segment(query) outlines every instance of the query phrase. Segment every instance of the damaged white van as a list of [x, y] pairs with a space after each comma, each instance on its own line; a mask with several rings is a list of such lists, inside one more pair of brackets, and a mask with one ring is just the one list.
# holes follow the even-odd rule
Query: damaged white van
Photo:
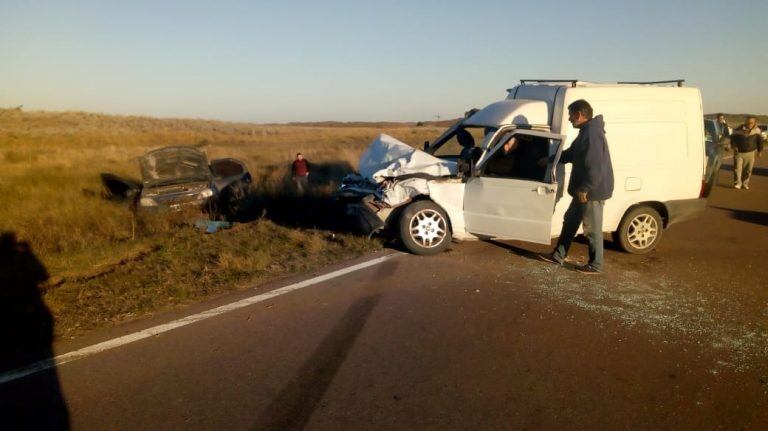
[[[597, 114], [603, 115], [614, 170], [615, 188], [613, 196], [605, 205], [603, 231], [611, 234], [626, 252], [641, 254], [653, 250], [660, 241], [663, 230], [672, 224], [689, 218], [706, 208], [704, 176], [706, 162], [701, 95], [698, 89], [684, 86], [682, 81], [642, 83], [597, 84], [578, 81], [525, 80], [509, 91], [506, 99], [469, 113], [421, 151], [384, 134], [376, 139], [360, 159], [359, 174], [345, 177], [338, 195], [348, 199], [347, 212], [356, 214], [366, 232], [387, 231], [395, 235], [409, 251], [418, 254], [435, 254], [445, 249], [451, 241], [482, 238], [511, 239], [546, 244], [560, 232], [563, 215], [572, 198], [565, 193], [571, 166], [556, 163], [561, 153], [579, 133], [567, 120], [567, 106], [575, 100], [586, 99]], [[538, 160], [553, 155], [555, 163], [539, 167]]]

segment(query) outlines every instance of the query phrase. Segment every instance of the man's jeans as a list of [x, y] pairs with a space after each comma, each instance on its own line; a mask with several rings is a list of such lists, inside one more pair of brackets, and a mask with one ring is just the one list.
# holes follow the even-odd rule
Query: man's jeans
[[755, 160], [755, 151], [742, 153], [737, 151], [734, 155], [734, 186], [748, 186]]
[[602, 230], [603, 210], [605, 201], [589, 201], [583, 204], [578, 201], [578, 198], [574, 197], [571, 202], [565, 214], [561, 233], [554, 254], [554, 258], [560, 262], [564, 261], [573, 240], [577, 232], [580, 225], [584, 223], [584, 233], [589, 241], [589, 264], [598, 270], [602, 270], [603, 264], [603, 241]]
[[304, 193], [308, 186], [308, 176], [306, 175], [304, 176], [293, 176], [293, 180], [295, 184], [296, 188], [297, 191], [300, 195]]

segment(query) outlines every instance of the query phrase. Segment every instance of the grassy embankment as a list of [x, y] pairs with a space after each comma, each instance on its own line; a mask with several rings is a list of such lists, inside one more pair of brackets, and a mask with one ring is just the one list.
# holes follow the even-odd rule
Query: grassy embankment
[[[333, 234], [313, 227], [313, 220], [321, 218], [323, 199], [335, 188], [344, 172], [355, 169], [360, 153], [379, 132], [388, 133], [416, 147], [439, 134], [442, 128], [387, 124], [380, 128], [373, 126], [258, 125], [199, 120], [160, 119], [100, 115], [75, 112], [53, 113], [0, 109], [0, 232], [12, 232], [20, 242], [27, 242], [49, 275], [41, 287], [43, 299], [55, 317], [58, 336], [71, 336], [79, 332], [220, 293], [293, 272], [318, 268], [334, 260], [355, 256], [380, 247], [378, 242], [347, 234]], [[202, 233], [189, 224], [198, 214], [170, 214], [134, 217], [126, 204], [102, 199], [99, 172], [109, 172], [133, 178], [139, 177], [137, 158], [148, 150], [169, 145], [193, 145], [205, 151], [210, 158], [233, 157], [245, 161], [254, 176], [253, 195], [272, 205], [265, 216], [212, 235]], [[306, 202], [313, 202], [302, 215], [281, 219], [280, 211], [272, 212], [283, 201], [301, 206], [303, 201], [292, 194], [288, 165], [298, 150], [317, 166]]]

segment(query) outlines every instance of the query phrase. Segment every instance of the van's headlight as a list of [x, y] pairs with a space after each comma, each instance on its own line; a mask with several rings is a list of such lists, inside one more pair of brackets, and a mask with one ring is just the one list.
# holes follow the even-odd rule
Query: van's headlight
[[152, 198], [146, 197], [142, 197], [140, 200], [140, 205], [145, 207], [156, 206], [157, 206], [157, 202]]
[[202, 198], [207, 198], [213, 196], [213, 192], [210, 188], [205, 190], [204, 190], [198, 195]]

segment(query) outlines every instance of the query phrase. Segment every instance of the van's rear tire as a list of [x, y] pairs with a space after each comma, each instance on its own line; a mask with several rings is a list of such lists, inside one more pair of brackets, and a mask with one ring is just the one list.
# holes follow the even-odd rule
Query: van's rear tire
[[401, 243], [408, 251], [418, 255], [433, 255], [444, 251], [450, 244], [452, 237], [447, 214], [435, 203], [427, 200], [412, 202], [403, 210], [398, 221], [398, 236]]
[[614, 238], [618, 240], [619, 244], [624, 251], [633, 254], [646, 254], [653, 250], [657, 245], [661, 239], [663, 230], [663, 223], [660, 215], [655, 209], [649, 206], [639, 206], [632, 209], [625, 214], [619, 226], [618, 231], [614, 233]]

